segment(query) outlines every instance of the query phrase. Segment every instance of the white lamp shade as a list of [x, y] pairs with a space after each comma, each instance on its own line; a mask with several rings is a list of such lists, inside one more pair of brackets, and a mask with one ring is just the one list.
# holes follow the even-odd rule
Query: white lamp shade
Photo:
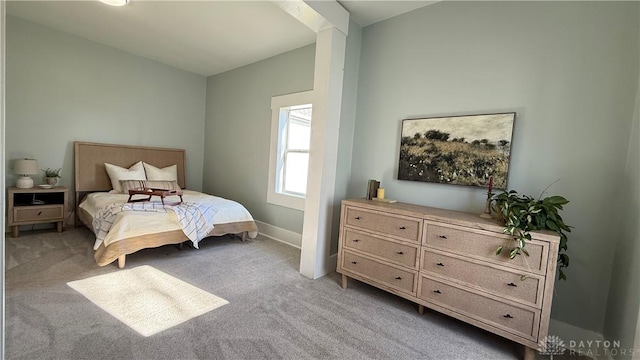
[[15, 160], [14, 167], [14, 173], [21, 175], [34, 175], [39, 173], [39, 170], [37, 160], [33, 159], [19, 159]]

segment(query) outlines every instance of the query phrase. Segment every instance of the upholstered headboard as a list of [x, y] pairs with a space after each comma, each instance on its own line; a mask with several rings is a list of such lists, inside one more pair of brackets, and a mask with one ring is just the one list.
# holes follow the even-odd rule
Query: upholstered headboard
[[79, 193], [86, 192], [107, 191], [111, 190], [111, 183], [105, 168], [104, 162], [127, 168], [139, 161], [145, 162], [157, 167], [161, 168], [177, 164], [178, 182], [181, 188], [186, 188], [186, 173], [185, 169], [186, 155], [184, 149], [161, 148], [82, 142], [76, 141], [74, 145], [75, 169], [75, 181], [76, 201], [79, 201]]

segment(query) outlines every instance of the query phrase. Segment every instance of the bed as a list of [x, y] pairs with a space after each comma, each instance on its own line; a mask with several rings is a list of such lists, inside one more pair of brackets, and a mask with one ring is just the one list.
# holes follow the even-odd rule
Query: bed
[[[127, 206], [128, 193], [113, 193], [114, 186], [107, 171], [107, 166], [129, 168], [141, 161], [158, 169], [172, 168], [175, 172], [175, 181], [183, 193], [184, 205], [205, 203], [216, 209], [209, 217], [214, 228], [206, 232], [206, 236], [220, 236], [228, 234], [238, 234], [244, 241], [246, 237], [254, 238], [257, 234], [258, 229], [250, 213], [240, 204], [234, 201], [185, 189], [186, 185], [186, 174], [185, 170], [186, 156], [184, 149], [175, 149], [82, 142], [76, 141], [74, 145], [76, 217], [76, 226], [83, 224], [97, 235], [101, 232], [94, 230], [94, 220], [104, 214], [105, 207]], [[97, 264], [103, 266], [110, 264], [117, 260], [120, 268], [125, 266], [126, 256], [143, 249], [172, 244], [180, 244], [189, 240], [174, 211], [121, 211], [115, 215], [108, 234], [102, 239], [96, 239], [94, 256]], [[173, 199], [169, 197], [164, 200], [179, 203], [178, 198]], [[153, 202], [141, 206], [151, 206]]]

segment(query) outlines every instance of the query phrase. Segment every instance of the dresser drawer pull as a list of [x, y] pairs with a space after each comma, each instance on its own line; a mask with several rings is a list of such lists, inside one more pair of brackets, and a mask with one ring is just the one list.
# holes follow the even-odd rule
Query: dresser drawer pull
[[351, 241], [355, 242], [359, 242], [361, 240], [357, 239], [354, 239]]
[[39, 217], [42, 213], [42, 211], [39, 211], [38, 214]]
[[439, 235], [439, 238], [443, 239], [447, 239], [447, 236], [443, 235]]
[[435, 290], [432, 292], [439, 294], [441, 294], [440, 290]]
[[352, 264], [357, 264], [357, 262], [355, 261], [351, 261]]
[[355, 220], [359, 220], [362, 219], [358, 216], [354, 217]]
[[506, 318], [511, 319], [514, 317], [509, 314], [507, 314], [502, 317]]
[[401, 251], [397, 251], [399, 252], [397, 252], [395, 253], [399, 255], [403, 255], [405, 254]]
[[401, 280], [403, 278], [399, 277], [394, 278], [397, 280]]
[[407, 228], [403, 226], [399, 228], [399, 229], [403, 230]]
[[507, 285], [513, 287], [517, 287], [517, 285], [515, 283], [511, 282], [512, 283], [508, 283]]
[[444, 264], [440, 262], [440, 263], [435, 264], [438, 266], [440, 266], [444, 267], [445, 265]]

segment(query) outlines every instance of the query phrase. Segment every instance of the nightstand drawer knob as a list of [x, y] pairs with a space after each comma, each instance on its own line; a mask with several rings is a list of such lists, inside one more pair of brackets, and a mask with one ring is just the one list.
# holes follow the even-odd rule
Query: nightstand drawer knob
[[403, 278], [399, 277], [394, 278], [397, 280], [401, 280]]
[[355, 220], [359, 220], [362, 219], [358, 216], [354, 217]]
[[446, 266], [442, 263], [440, 262], [435, 265], [443, 267]]
[[355, 242], [359, 242], [361, 240], [357, 239], [354, 239], [351, 241]]
[[405, 254], [401, 251], [397, 252], [396, 254], [400, 255], [404, 255]]
[[443, 239], [447, 239], [447, 236], [443, 235], [439, 235], [439, 238]]
[[407, 228], [403, 226], [399, 228], [399, 229], [403, 230]]
[[507, 285], [513, 287], [517, 287], [517, 285], [515, 283], [511, 282], [512, 283], [508, 283]]
[[357, 264], [357, 262], [355, 261], [351, 261], [352, 264]]
[[439, 294], [441, 294], [440, 290], [435, 290], [432, 292]]
[[42, 213], [42, 211], [39, 211], [38, 214], [39, 217]]
[[506, 318], [511, 319], [514, 317], [509, 314], [507, 314], [502, 317]]

